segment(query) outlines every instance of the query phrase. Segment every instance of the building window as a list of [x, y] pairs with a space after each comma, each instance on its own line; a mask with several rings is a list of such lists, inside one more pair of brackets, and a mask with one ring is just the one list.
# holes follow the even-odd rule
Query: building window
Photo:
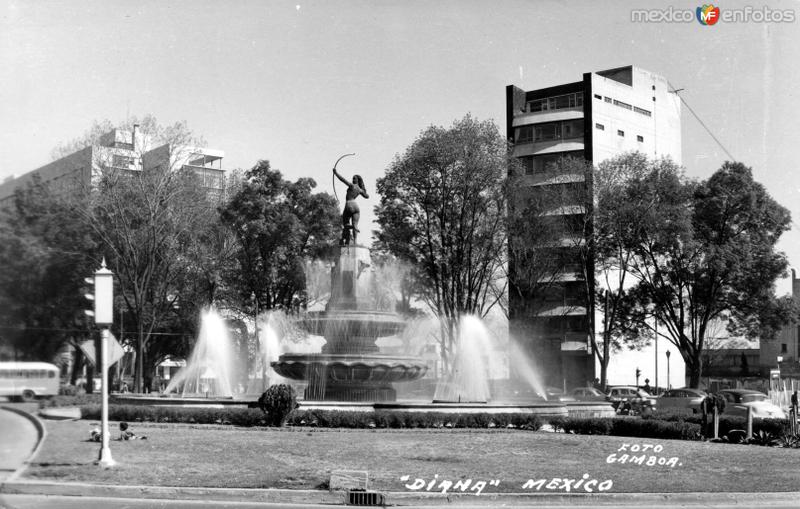
[[614, 100], [614, 105], [630, 110], [632, 110], [632, 106], [629, 104], [618, 100]]
[[561, 128], [560, 123], [545, 123], [547, 124], [536, 125], [534, 131], [534, 141], [549, 141], [559, 139], [561, 136]]
[[622, 130], [618, 130], [617, 132], [618, 136], [624, 137], [625, 135], [624, 131]]
[[583, 158], [583, 151], [573, 151], [569, 152], [564, 152], [531, 157], [522, 159], [526, 171], [526, 175], [537, 174], [554, 171], [556, 170], [556, 163], [558, 163], [560, 159], [569, 157], [576, 158]]
[[788, 353], [787, 343], [782, 343], [781, 346], [781, 353], [783, 354]]
[[596, 123], [595, 125], [596, 129], [603, 131], [604, 129], [604, 125], [600, 123]]
[[534, 100], [528, 102], [528, 112], [534, 112], [549, 111], [554, 110], [581, 107], [583, 104], [583, 92], [580, 92], [552, 97]]
[[[538, 142], [543, 142], [564, 139], [582, 138], [584, 128], [583, 119], [576, 119], [560, 122], [552, 122], [522, 127], [517, 130], [518, 136], [517, 142], [527, 142], [531, 141]], [[530, 132], [526, 131], [530, 128]], [[532, 136], [532, 141], [529, 137]]]
[[638, 113], [649, 117], [652, 115], [650, 111], [642, 108], [636, 107], [634, 105], [633, 110]]
[[637, 135], [637, 142], [644, 142], [644, 140], [643, 136], [639, 135]]
[[604, 99], [606, 103], [612, 103], [612, 98], [611, 98], [607, 96]]
[[533, 126], [522, 126], [524, 127], [517, 128], [515, 134], [515, 143], [525, 143], [533, 141], [533, 132], [534, 134]]
[[576, 119], [562, 122], [561, 128], [562, 132], [562, 138], [565, 139], [579, 138], [583, 136], [583, 119]]
[[533, 175], [534, 171], [534, 157], [525, 157], [520, 160], [524, 169], [524, 175]]
[[601, 100], [602, 98], [602, 96], [598, 94], [594, 94], [594, 97], [597, 99]]
[[127, 156], [113, 155], [112, 166], [116, 168], [122, 168], [129, 169], [133, 167], [135, 162], [134, 158]]

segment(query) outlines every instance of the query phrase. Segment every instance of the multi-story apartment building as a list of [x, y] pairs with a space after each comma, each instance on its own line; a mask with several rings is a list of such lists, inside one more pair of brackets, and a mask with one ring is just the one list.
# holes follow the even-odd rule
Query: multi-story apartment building
[[[581, 81], [530, 91], [525, 91], [513, 85], [506, 87], [507, 137], [514, 142], [513, 154], [521, 160], [524, 171], [521, 192], [531, 194], [552, 192], [557, 189], [572, 191], [560, 195], [572, 197], [573, 203], [563, 203], [550, 214], [562, 216], [566, 223], [585, 224], [591, 221], [586, 209], [591, 204], [592, 177], [590, 173], [562, 174], [553, 163], [566, 156], [582, 158], [596, 165], [606, 159], [626, 152], [639, 151], [651, 158], [666, 156], [681, 164], [680, 98], [671, 90], [665, 78], [632, 66], [585, 73]], [[547, 250], [547, 255], [564, 260], [562, 272], [546, 291], [534, 296], [521, 296], [516, 292], [510, 292], [510, 327], [512, 334], [535, 360], [548, 385], [574, 387], [595, 379], [595, 360], [590, 346], [595, 308], [593, 300], [594, 275], [583, 270], [577, 252], [582, 239], [544, 239], [536, 244]], [[592, 233], [590, 225], [580, 231]]]
[[92, 186], [101, 173], [102, 168], [114, 168], [133, 172], [159, 168], [163, 170], [169, 169], [188, 168], [194, 171], [201, 179], [202, 184], [211, 199], [223, 196], [225, 188], [225, 174], [221, 162], [224, 156], [224, 151], [203, 148], [177, 147], [166, 144], [150, 149], [150, 142], [139, 130], [135, 124], [132, 131], [115, 129], [101, 136], [96, 144], [90, 145], [41, 167], [14, 178], [7, 179], [0, 184], [0, 205], [9, 202], [13, 197], [15, 190], [33, 182], [37, 177], [55, 189], [67, 192], [71, 189], [78, 189]]

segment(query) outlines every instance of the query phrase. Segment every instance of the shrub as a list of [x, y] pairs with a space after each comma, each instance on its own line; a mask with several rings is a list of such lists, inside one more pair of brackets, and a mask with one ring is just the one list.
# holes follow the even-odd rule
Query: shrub
[[607, 418], [571, 418], [567, 417], [559, 422], [559, 427], [566, 433], [594, 435], [606, 435], [610, 434], [613, 426], [611, 420]]
[[39, 408], [60, 407], [80, 406], [94, 404], [100, 404], [101, 396], [100, 394], [87, 394], [83, 393], [79, 394], [65, 394], [70, 390], [66, 388], [74, 388], [74, 386], [63, 386], [65, 393], [45, 399], [39, 400]]
[[66, 384], [68, 385], [63, 385], [59, 387], [58, 395], [67, 396], [75, 396], [78, 392], [78, 388], [74, 385]]
[[298, 407], [294, 390], [290, 385], [284, 384], [280, 384], [271, 386], [262, 394], [258, 401], [258, 406], [266, 415], [268, 423], [273, 426], [282, 426], [286, 424], [289, 414]]
[[771, 433], [763, 430], [757, 431], [759, 432], [754, 432], [752, 437], [748, 441], [749, 444], [764, 446], [775, 446], [780, 444], [778, 437]]

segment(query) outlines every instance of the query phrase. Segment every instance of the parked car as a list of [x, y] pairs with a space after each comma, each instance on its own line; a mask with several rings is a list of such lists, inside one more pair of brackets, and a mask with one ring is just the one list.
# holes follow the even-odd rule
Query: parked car
[[656, 399], [651, 395], [642, 389], [632, 386], [611, 386], [607, 395], [607, 400], [611, 402], [617, 413], [624, 414], [648, 414], [655, 410], [656, 406]]
[[544, 387], [545, 392], [544, 396], [541, 392], [537, 392], [538, 396], [549, 401], [576, 401], [573, 397], [564, 393], [562, 389], [555, 387]]
[[700, 405], [707, 396], [707, 392], [697, 389], [685, 388], [679, 389], [672, 389], [665, 392], [657, 398], [657, 405], [660, 410], [669, 409], [688, 409], [695, 413], [702, 411]]
[[718, 392], [725, 400], [725, 407], [723, 411], [723, 415], [729, 415], [746, 417], [748, 407], [752, 409], [752, 414], [754, 418], [771, 418], [786, 419], [786, 414], [782, 409], [771, 402], [766, 395], [758, 391], [743, 389], [726, 389]]
[[578, 401], [607, 401], [607, 397], [605, 393], [595, 388], [591, 387], [580, 387], [572, 390], [571, 394], [574, 399]]

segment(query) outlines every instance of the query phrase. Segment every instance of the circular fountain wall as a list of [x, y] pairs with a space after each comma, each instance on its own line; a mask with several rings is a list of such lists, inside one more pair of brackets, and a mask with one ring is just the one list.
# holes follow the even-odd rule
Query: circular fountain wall
[[395, 313], [376, 309], [375, 288], [372, 276], [369, 250], [361, 246], [345, 246], [340, 248], [331, 275], [331, 297], [324, 312], [310, 313], [299, 323], [308, 333], [325, 337], [326, 343], [319, 354], [284, 354], [271, 366], [277, 374], [289, 379], [308, 382], [304, 396], [307, 401], [391, 402], [396, 400], [396, 392], [392, 384], [420, 379], [428, 369], [420, 358], [380, 354], [375, 342], [379, 338], [398, 334], [404, 327], [404, 320]]

